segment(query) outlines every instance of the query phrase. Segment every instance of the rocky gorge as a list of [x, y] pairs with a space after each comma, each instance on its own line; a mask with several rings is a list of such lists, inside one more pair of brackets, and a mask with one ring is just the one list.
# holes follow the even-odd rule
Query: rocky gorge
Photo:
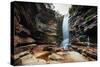
[[68, 39], [69, 41], [68, 48], [65, 48], [61, 47], [61, 44], [63, 40], [63, 31], [62, 29], [63, 25], [62, 21], [63, 22], [64, 15], [59, 14], [59, 13], [52, 9], [55, 7], [52, 3], [40, 3], [22, 2], [16, 2], [16, 1], [11, 3], [11, 13], [12, 11], [11, 17], [12, 21], [11, 22], [12, 25], [11, 30], [11, 62], [12, 60], [11, 64], [15, 65], [19, 65], [38, 64], [48, 64], [73, 62], [83, 62], [97, 60], [97, 7], [93, 6], [88, 6], [72, 5], [72, 6], [69, 10], [69, 16], [68, 14], [69, 20], [68, 18], [69, 29], [67, 33], [69, 33]]

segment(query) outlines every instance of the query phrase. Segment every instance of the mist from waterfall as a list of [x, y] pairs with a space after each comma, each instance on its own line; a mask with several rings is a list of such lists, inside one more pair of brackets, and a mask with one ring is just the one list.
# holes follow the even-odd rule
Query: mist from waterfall
[[68, 18], [68, 14], [66, 15], [64, 15], [62, 27], [62, 32], [63, 30], [62, 34], [63, 32], [63, 40], [61, 44], [61, 47], [65, 49], [66, 48], [68, 48], [69, 42], [69, 29]]

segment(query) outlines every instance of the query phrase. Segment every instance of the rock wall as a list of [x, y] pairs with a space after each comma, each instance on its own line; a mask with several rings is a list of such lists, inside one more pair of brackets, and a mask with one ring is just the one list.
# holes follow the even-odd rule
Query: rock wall
[[83, 6], [73, 5], [70, 9], [69, 14], [70, 12], [70, 17], [69, 22], [70, 26], [68, 27], [70, 27], [69, 31], [70, 35], [70, 40], [72, 49], [74, 49], [76, 51], [89, 58], [89, 60], [97, 60], [97, 7], [95, 6]]
[[15, 56], [22, 54], [23, 54], [24, 57], [24, 53], [26, 50], [26, 54], [25, 55], [27, 54], [27, 50], [29, 52], [31, 50], [35, 47], [39, 45], [57, 45], [58, 39], [58, 33], [57, 35], [58, 29], [58, 24], [60, 23], [56, 21], [60, 21], [57, 18], [58, 14], [53, 10], [52, 9], [53, 5], [52, 4], [42, 3], [38, 3], [24, 2], [20, 2], [16, 1], [11, 3], [11, 25], [12, 23], [11, 31], [11, 43], [12, 41], [11, 48], [11, 58], [12, 62], [11, 64], [17, 65], [15, 64], [20, 64], [20, 60], [16, 61], [18, 58], [16, 60]]
[[97, 7], [95, 6], [81, 6], [73, 5], [69, 12], [70, 13], [70, 17], [69, 21], [70, 27], [69, 25], [70, 29], [70, 38], [72, 41], [72, 39], [83, 42], [97, 43]]
[[[11, 23], [14, 23], [14, 35], [13, 33], [14, 37], [14, 46], [15, 46], [21, 43], [21, 44], [24, 43], [48, 43], [56, 44], [57, 43], [57, 39], [58, 33], [57, 35], [58, 27], [57, 27], [58, 25], [56, 16], [55, 11], [52, 10], [50, 6], [52, 6], [52, 4], [35, 3], [19, 2], [14, 2], [12, 8], [13, 8], [12, 13], [14, 13], [13, 15], [14, 19], [13, 17], [14, 21]], [[30, 39], [28, 40], [26, 42], [26, 39]]]

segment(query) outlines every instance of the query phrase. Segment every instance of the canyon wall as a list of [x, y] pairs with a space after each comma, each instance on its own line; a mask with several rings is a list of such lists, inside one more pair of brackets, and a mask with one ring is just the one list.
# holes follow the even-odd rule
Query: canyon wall
[[[70, 17], [69, 22], [70, 25], [69, 28], [70, 26], [69, 30], [70, 36], [69, 35], [71, 45], [74, 50], [75, 48], [75, 51], [77, 51], [82, 54], [86, 56], [92, 57], [92, 58], [97, 59], [97, 7], [95, 6], [83, 6], [73, 5], [70, 9], [69, 11], [70, 15], [69, 19]], [[90, 59], [92, 60], [94, 59]]]
[[20, 2], [16, 2], [14, 3], [13, 4], [12, 8], [14, 8], [12, 11], [14, 19], [12, 23], [14, 23], [14, 33], [13, 32], [12, 36], [14, 35], [14, 45], [15, 47], [19, 45], [25, 43], [23, 44], [28, 43], [37, 43], [42, 44], [40, 43], [45, 43], [50, 44], [48, 43], [55, 44], [57, 43], [58, 34], [57, 33], [59, 29], [58, 28], [58, 22], [56, 22], [60, 20], [57, 20], [56, 16], [56, 12], [51, 9], [52, 4], [50, 5], [51, 4], [36, 3], [32, 3]]
[[[20, 64], [20, 60], [16, 61], [17, 59], [13, 56], [17, 56], [15, 55], [23, 53], [26, 51], [29, 51], [33, 49], [35, 47], [39, 45], [56, 45], [56, 47], [59, 40], [58, 38], [59, 34], [57, 34], [59, 30], [58, 23], [62, 22], [61, 21], [57, 19], [59, 15], [58, 13], [53, 10], [52, 11], [53, 6], [52, 4], [42, 3], [38, 3], [24, 2], [20, 2], [16, 1], [11, 3], [11, 27], [12, 25], [11, 30], [11, 43], [12, 41], [11, 48], [11, 58], [12, 62], [11, 64], [17, 65], [15, 64]], [[42, 48], [41, 46], [40, 48]]]

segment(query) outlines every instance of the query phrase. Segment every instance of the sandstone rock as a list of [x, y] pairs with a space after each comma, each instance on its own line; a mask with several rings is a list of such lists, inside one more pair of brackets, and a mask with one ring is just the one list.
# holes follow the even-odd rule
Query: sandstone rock
[[57, 64], [62, 62], [51, 60], [50, 60], [46, 63], [49, 64]]
[[69, 53], [68, 51], [64, 57], [65, 58], [65, 62], [85, 62], [89, 60], [84, 57], [84, 56], [77, 52], [73, 51], [69, 51]]
[[21, 58], [22, 62], [22, 65], [26, 65], [33, 64], [46, 64], [46, 61], [42, 59], [39, 59], [32, 55], [26, 55], [28, 56], [23, 56], [25, 57]]
[[54, 46], [54, 51], [57, 52], [64, 51], [64, 49], [63, 48], [55, 47]]
[[75, 42], [71, 44], [74, 44], [72, 45], [82, 46], [86, 46], [88, 45], [84, 42]]
[[42, 52], [38, 52], [33, 55], [38, 58], [49, 54], [49, 52], [48, 51], [44, 51]]
[[14, 55], [14, 59], [17, 59], [21, 57], [22, 56], [29, 54], [29, 51], [23, 51], [25, 52], [21, 52], [19, 53]]
[[29, 43], [34, 43], [36, 41], [30, 37], [24, 38], [20, 37], [16, 35], [15, 37], [14, 35], [14, 46], [17, 46], [18, 44]]
[[55, 53], [52, 53], [51, 56], [50, 54], [48, 58], [54, 60], [61, 60], [65, 59], [61, 56]]
[[27, 45], [23, 46], [25, 45], [18, 47], [14, 48], [14, 54], [17, 54], [25, 51], [29, 51], [38, 44], [29, 44]]
[[63, 52], [57, 52], [57, 54], [62, 56], [66, 54]]

